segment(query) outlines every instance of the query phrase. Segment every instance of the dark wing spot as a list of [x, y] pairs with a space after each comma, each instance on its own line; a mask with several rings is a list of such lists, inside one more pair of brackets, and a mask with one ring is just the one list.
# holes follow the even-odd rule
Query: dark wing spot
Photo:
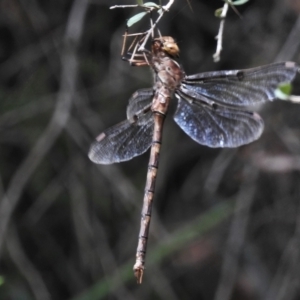
[[213, 103], [212, 106], [213, 109], [216, 110], [218, 109], [218, 105], [215, 103]]
[[241, 81], [244, 79], [244, 72], [242, 71], [238, 71], [236, 77], [237, 75], [238, 80]]

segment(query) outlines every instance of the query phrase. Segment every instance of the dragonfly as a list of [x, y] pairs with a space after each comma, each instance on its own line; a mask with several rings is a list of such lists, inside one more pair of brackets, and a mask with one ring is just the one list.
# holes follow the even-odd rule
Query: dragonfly
[[276, 96], [275, 89], [282, 83], [288, 83], [292, 81], [299, 70], [299, 65], [294, 62], [280, 62], [249, 69], [206, 72], [188, 76], [176, 60], [179, 55], [179, 47], [173, 38], [168, 36], [161, 36], [152, 40], [151, 51], [144, 51], [142, 55], [130, 61], [133, 66], [150, 66], [153, 72], [154, 82], [153, 87], [137, 90], [129, 100], [126, 120], [102, 132], [91, 146], [88, 157], [96, 164], [111, 164], [129, 160], [144, 153], [151, 147], [141, 216], [141, 220], [135, 264], [133, 268], [137, 282], [141, 284], [145, 266], [145, 261], [149, 229], [161, 146], [163, 124], [171, 100], [177, 97], [177, 106], [173, 118], [180, 128], [190, 137], [199, 144], [214, 148], [233, 148], [253, 142], [261, 136], [264, 126], [262, 118], [255, 112], [249, 111], [248, 107], [256, 104], [274, 100]]

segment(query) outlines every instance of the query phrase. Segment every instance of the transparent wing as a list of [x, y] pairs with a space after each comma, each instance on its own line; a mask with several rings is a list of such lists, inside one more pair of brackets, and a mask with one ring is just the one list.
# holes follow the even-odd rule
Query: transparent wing
[[178, 103], [177, 109], [174, 115], [174, 120], [188, 136], [200, 144], [215, 148], [218, 147], [237, 147], [251, 142], [259, 138], [262, 133], [264, 125], [263, 121], [260, 116], [256, 113], [245, 111], [219, 105], [209, 105], [205, 103], [201, 103], [197, 101], [193, 102], [190, 100], [182, 98], [185, 96], [177, 93]]
[[106, 130], [99, 135], [91, 146], [88, 156], [94, 163], [101, 164], [110, 164], [129, 160], [136, 156], [143, 154], [151, 145], [154, 125], [154, 121], [151, 110], [146, 113], [138, 115], [137, 120], [133, 123], [128, 120], [126, 120]]
[[133, 94], [129, 100], [127, 108], [127, 120], [124, 121], [104, 131], [97, 137], [95, 142], [90, 146], [89, 157], [94, 163], [103, 164], [110, 164], [129, 160], [136, 156], [143, 154], [151, 146], [154, 122], [151, 110], [151, 104], [153, 96], [153, 89], [140, 89]]
[[141, 89], [139, 90], [138, 90], [133, 94], [129, 100], [129, 103], [127, 107], [127, 119], [132, 122], [136, 121], [137, 116], [144, 113], [148, 110], [150, 109], [154, 93], [153, 89]]
[[204, 99], [221, 104], [236, 106], [247, 106], [275, 99], [276, 98], [274, 92], [280, 83], [292, 81], [299, 69], [299, 65], [293, 62], [283, 62], [281, 63], [276, 63], [255, 68], [242, 70], [207, 72], [189, 76], [186, 76], [180, 88], [181, 91], [196, 100], [204, 100]]

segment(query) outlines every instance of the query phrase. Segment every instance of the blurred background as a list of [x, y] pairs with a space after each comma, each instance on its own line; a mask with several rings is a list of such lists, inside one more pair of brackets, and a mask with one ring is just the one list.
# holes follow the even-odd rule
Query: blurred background
[[[107, 166], [95, 166], [87, 157], [90, 143], [104, 129], [125, 119], [126, 105], [133, 91], [152, 86], [152, 75], [148, 68], [133, 68], [119, 58], [127, 19], [141, 10], [135, 9], [109, 9], [110, 5], [135, 3], [121, 0], [57, 0], [49, 1], [1, 0], [0, 5], [0, 196], [0, 299], [26, 300], [35, 299], [47, 300], [138, 299], [262, 300], [300, 299], [300, 105], [277, 100], [258, 108], [265, 121], [265, 131], [257, 142], [235, 149], [211, 149], [197, 144], [184, 134], [172, 119], [173, 106], [165, 125], [144, 281], [142, 285], [137, 285], [132, 273], [140, 222], [140, 216], [149, 152], [128, 162]], [[242, 19], [230, 9], [225, 25], [222, 57], [219, 63], [213, 62], [219, 23], [213, 12], [225, 2], [218, 0], [176, 0], [169, 13], [165, 15], [159, 26], [163, 35], [175, 36], [181, 50], [180, 61], [187, 74], [215, 70], [248, 68], [277, 61], [292, 60], [299, 63], [300, 21], [300, 0], [252, 0], [238, 8]], [[149, 25], [146, 19], [131, 28], [132, 32], [147, 30]], [[295, 82], [293, 94], [300, 94], [299, 77]]]

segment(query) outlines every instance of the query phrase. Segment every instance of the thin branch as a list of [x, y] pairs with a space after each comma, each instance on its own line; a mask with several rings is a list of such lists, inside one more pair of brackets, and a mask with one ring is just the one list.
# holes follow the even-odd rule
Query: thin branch
[[166, 11], [168, 11], [171, 7], [173, 4], [175, 0], [169, 0], [168, 4], [164, 6], [163, 5], [163, 10]]
[[300, 15], [288, 36], [283, 46], [282, 46], [280, 51], [276, 57], [274, 61], [278, 62], [286, 60], [291, 60], [296, 54], [299, 48], [300, 44], [300, 39], [298, 38], [300, 34]]
[[45, 283], [43, 280], [41, 275], [29, 259], [22, 248], [18, 235], [14, 227], [13, 229], [10, 229], [9, 236], [7, 240], [7, 246], [9, 254], [15, 264], [24, 277], [27, 281], [36, 299], [50, 300], [51, 298], [49, 291], [48, 291]]
[[14, 175], [0, 204], [0, 251], [1, 251], [10, 219], [15, 208], [22, 195], [23, 190], [34, 172], [55, 142], [68, 120], [72, 101], [76, 90], [76, 82], [78, 67], [76, 52], [82, 33], [84, 23], [84, 19], [89, 2], [88, 0], [76, 0], [73, 5], [70, 14], [64, 40], [64, 49], [61, 57], [62, 67], [60, 90], [55, 110], [47, 127], [33, 148]]
[[214, 161], [206, 177], [206, 179], [203, 186], [204, 186], [204, 191], [212, 195], [216, 192], [219, 185], [222, 179], [227, 168], [232, 162], [237, 152], [237, 149], [223, 149]]
[[145, 49], [145, 45], [149, 38], [152, 33], [160, 20], [163, 16], [165, 12], [169, 11], [169, 10], [174, 2], [176, 0], [170, 0], [167, 5], [166, 5], [162, 7], [160, 15], [158, 17], [151, 27], [147, 32], [147, 34], [142, 44], [139, 48], [138, 51], [144, 51]]
[[288, 101], [294, 103], [300, 103], [300, 96], [296, 95], [290, 95], [287, 100]]
[[250, 165], [251, 166], [245, 166], [243, 173], [245, 173], [243, 177], [248, 179], [243, 184], [239, 192], [236, 205], [234, 217], [233, 222], [232, 220], [230, 231], [224, 256], [224, 260], [221, 272], [220, 282], [214, 299], [217, 300], [221, 299], [226, 300], [231, 299], [231, 296], [238, 273], [238, 262], [245, 239], [247, 227], [248, 226], [250, 209], [253, 201], [257, 186], [255, 183], [259, 173], [255, 167]]
[[[136, 35], [146, 35], [143, 42], [137, 50], [142, 52], [145, 51], [145, 46], [150, 36], [153, 32], [158, 23], [161, 19], [163, 16], [165, 12], [169, 11], [175, 0], [169, 0], [169, 1], [166, 5], [162, 6], [159, 10], [159, 15], [155, 22], [151, 25], [150, 29], [143, 33], [139, 33]], [[116, 6], [111, 6], [110, 9], [121, 8], [123, 8], [142, 7], [148, 11], [152, 11], [158, 8], [152, 7], [144, 7], [140, 5], [114, 5]]]
[[298, 278], [299, 280], [299, 271], [300, 257], [299, 253], [300, 237], [300, 208], [298, 204], [298, 211], [296, 219], [296, 224], [294, 234], [287, 243], [285, 248], [280, 259], [280, 263], [277, 269], [267, 295], [263, 298], [267, 300], [272, 300], [295, 299], [295, 297], [298, 293], [299, 289]]
[[223, 34], [224, 30], [225, 20], [228, 10], [229, 6], [230, 5], [226, 2], [223, 7], [222, 12], [220, 17], [221, 19], [218, 35], [216, 36], [217, 42], [217, 46], [216, 51], [213, 55], [214, 62], [216, 62], [220, 61], [220, 57], [222, 49]]
[[141, 6], [137, 4], [134, 5], [119, 5], [111, 6], [110, 9], [123, 8], [123, 9], [126, 8], [133, 8]]
[[49, 183], [43, 190], [40, 194], [35, 201], [22, 217], [22, 224], [29, 224], [34, 227], [37, 223], [51, 206], [52, 206], [57, 199], [59, 195], [63, 192], [63, 187], [62, 182], [69, 170], [68, 166], [69, 162], [65, 166], [61, 166], [61, 172], [52, 180]]

